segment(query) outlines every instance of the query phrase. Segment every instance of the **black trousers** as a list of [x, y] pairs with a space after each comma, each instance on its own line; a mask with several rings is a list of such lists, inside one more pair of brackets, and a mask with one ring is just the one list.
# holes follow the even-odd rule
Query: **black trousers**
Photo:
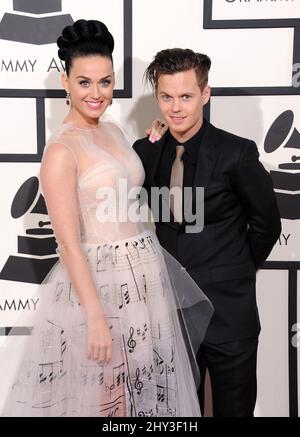
[[257, 387], [256, 369], [257, 363], [257, 356], [258, 338], [256, 337], [219, 344], [215, 344], [204, 341], [201, 346], [197, 355], [197, 359], [201, 375], [201, 383], [198, 394], [202, 413], [204, 413], [204, 389], [206, 368], [210, 372], [213, 405], [213, 417], [253, 417], [254, 408], [256, 403]]

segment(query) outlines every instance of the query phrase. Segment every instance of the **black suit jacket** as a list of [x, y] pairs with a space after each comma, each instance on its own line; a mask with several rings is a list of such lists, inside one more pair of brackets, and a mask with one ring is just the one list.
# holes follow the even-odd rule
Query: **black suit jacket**
[[[194, 186], [204, 187], [204, 229], [198, 233], [185, 233], [185, 224], [156, 222], [156, 232], [162, 246], [172, 254], [186, 269], [211, 300], [216, 309], [207, 333], [207, 341], [218, 343], [257, 335], [260, 329], [255, 292], [255, 281], [256, 271], [267, 258], [281, 231], [280, 217], [270, 176], [260, 162], [257, 148], [254, 142], [216, 128], [207, 122], [198, 157], [194, 181]], [[161, 152], [164, 146], [165, 136], [153, 145], [147, 138], [136, 141], [133, 146], [142, 161], [146, 173], [144, 186], [150, 195], [150, 188], [156, 186], [156, 175]]]

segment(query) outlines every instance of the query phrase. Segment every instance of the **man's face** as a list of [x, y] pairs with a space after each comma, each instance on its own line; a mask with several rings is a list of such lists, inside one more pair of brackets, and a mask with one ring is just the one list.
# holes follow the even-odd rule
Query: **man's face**
[[195, 70], [192, 69], [187, 71], [170, 74], [163, 74], [158, 78], [157, 95], [158, 103], [161, 111], [166, 121], [173, 136], [178, 140], [182, 142], [186, 141], [194, 135], [200, 128], [203, 122], [203, 107], [208, 101], [210, 97], [210, 87], [206, 86], [201, 90], [198, 83]]

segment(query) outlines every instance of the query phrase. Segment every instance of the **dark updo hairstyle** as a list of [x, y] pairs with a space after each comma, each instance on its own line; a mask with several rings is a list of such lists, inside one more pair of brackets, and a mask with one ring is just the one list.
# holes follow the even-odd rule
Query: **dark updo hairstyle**
[[154, 59], [145, 71], [145, 75], [146, 79], [151, 85], [156, 92], [159, 78], [162, 74], [173, 74], [179, 72], [187, 71], [191, 69], [195, 70], [197, 76], [198, 84], [201, 90], [208, 84], [208, 76], [211, 65], [211, 60], [207, 55], [195, 52], [189, 49], [175, 48], [171, 49], [166, 49], [159, 52], [155, 55]]
[[87, 20], [81, 19], [68, 26], [63, 29], [62, 34], [57, 40], [57, 44], [59, 48], [58, 53], [59, 58], [65, 62], [65, 66], [66, 74], [69, 75], [73, 60], [76, 58], [97, 55], [109, 58], [113, 63], [112, 54], [114, 47], [114, 39], [105, 24], [96, 20]]

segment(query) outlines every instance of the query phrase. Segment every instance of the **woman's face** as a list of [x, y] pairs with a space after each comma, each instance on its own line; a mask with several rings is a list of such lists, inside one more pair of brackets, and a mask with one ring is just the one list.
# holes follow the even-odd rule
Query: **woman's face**
[[72, 121], [81, 125], [93, 125], [98, 123], [98, 119], [104, 112], [112, 100], [113, 90], [115, 81], [112, 62], [109, 58], [98, 55], [74, 58], [69, 76], [63, 75], [63, 85], [66, 91], [70, 93], [71, 106], [70, 113], [70, 117]]

